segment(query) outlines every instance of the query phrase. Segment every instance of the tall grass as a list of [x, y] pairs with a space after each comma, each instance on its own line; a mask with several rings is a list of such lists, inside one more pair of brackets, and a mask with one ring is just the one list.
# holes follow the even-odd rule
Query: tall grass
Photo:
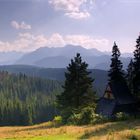
[[60, 127], [55, 126], [52, 122], [45, 123], [38, 125], [22, 127], [0, 127], [0, 140], [47, 140], [76, 140], [80, 139], [89, 140], [140, 140], [140, 120], [131, 120], [131, 121], [111, 122], [106, 123], [102, 124], [91, 125], [79, 126], [58, 126]]

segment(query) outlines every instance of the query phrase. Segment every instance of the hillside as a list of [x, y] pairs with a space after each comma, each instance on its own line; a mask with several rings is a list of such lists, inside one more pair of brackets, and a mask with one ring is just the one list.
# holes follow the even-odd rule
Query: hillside
[[132, 121], [116, 122], [110, 122], [102, 124], [91, 125], [85, 126], [66, 126], [54, 127], [54, 126], [51, 122], [45, 123], [38, 125], [31, 126], [25, 127], [0, 127], [0, 140], [8, 140], [6, 139], [13, 140], [76, 140], [80, 139], [87, 140], [139, 140], [140, 138], [140, 120], [130, 120]]
[[42, 122], [48, 121], [53, 119], [56, 114], [57, 116], [58, 112], [54, 104], [55, 100], [56, 94], [59, 94], [62, 90], [60, 83], [56, 81], [52, 80], [43, 79], [35, 77], [29, 77], [23, 74], [10, 74], [6, 72], [0, 72], [0, 124], [1, 126], [6, 125], [29, 125]]
[[[34, 66], [20, 65], [8, 65], [6, 66], [0, 66], [0, 70], [3, 71], [1, 70], [7, 71], [11, 73], [25, 73], [26, 75], [38, 77], [47, 79], [56, 80], [63, 82], [65, 79], [65, 78], [64, 74], [66, 69], [62, 68], [42, 68]], [[90, 71], [92, 72], [91, 75], [95, 81], [93, 83], [95, 91], [96, 90], [98, 95], [101, 96], [103, 93], [107, 83], [107, 71], [95, 69], [91, 69]]]

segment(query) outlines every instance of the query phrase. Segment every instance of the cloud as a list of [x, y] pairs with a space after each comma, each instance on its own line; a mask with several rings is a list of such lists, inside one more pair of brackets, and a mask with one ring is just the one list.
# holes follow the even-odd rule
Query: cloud
[[109, 42], [109, 40], [104, 38], [98, 38], [100, 39], [96, 38], [92, 37], [94, 36], [84, 35], [67, 35], [65, 38], [66, 45], [67, 44], [80, 45], [88, 49], [95, 48], [99, 50], [104, 50], [102, 51], [108, 50]]
[[93, 36], [85, 35], [67, 35], [63, 36], [58, 33], [55, 33], [50, 36], [49, 37], [42, 34], [43, 35], [36, 35], [26, 32], [28, 33], [19, 33], [17, 39], [11, 42], [6, 42], [0, 41], [0, 51], [18, 51], [29, 52], [38, 49], [38, 48], [47, 46], [50, 47], [62, 47], [68, 44], [76, 45], [80, 45], [88, 49], [95, 48], [104, 51], [108, 50], [109, 44], [109, 40], [104, 38], [94, 38]]
[[28, 30], [31, 29], [31, 25], [27, 24], [23, 21], [20, 23], [19, 23], [16, 21], [11, 21], [11, 26], [16, 29], [24, 29]]
[[90, 15], [88, 12], [70, 12], [72, 13], [67, 13], [64, 15], [71, 17], [69, 18], [79, 19], [83, 19], [91, 16]]
[[63, 37], [64, 36], [62, 36], [58, 33], [54, 33], [54, 35], [53, 33], [49, 39], [48, 37], [48, 41], [47, 46], [54, 47], [64, 47], [62, 46], [66, 45], [66, 43]]
[[90, 13], [88, 11], [87, 5], [92, 5], [94, 0], [49, 0], [49, 3], [53, 6], [56, 11], [62, 11], [65, 13], [63, 14], [71, 18], [78, 19], [82, 19], [90, 17]]

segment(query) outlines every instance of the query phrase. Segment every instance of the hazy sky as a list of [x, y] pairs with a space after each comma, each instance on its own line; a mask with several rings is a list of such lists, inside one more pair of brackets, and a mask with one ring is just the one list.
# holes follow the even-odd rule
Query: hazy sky
[[70, 44], [81, 45], [86, 48], [96, 48], [101, 51], [110, 51], [112, 47], [114, 41], [116, 41], [122, 53], [123, 52], [133, 52], [135, 44], [135, 41], [139, 34], [140, 30], [140, 0], [0, 0], [0, 51], [9, 51], [13, 50], [20, 51], [31, 51], [43, 46], [54, 47], [61, 47], [66, 44]]

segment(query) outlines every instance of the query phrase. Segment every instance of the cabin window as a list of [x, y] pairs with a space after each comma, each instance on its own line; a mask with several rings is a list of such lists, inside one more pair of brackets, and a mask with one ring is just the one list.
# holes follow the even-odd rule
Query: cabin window
[[108, 99], [114, 99], [114, 97], [111, 92], [106, 91], [104, 97]]
[[110, 86], [108, 85], [105, 92], [104, 97], [105, 98], [110, 99], [114, 99], [114, 97], [111, 90]]

